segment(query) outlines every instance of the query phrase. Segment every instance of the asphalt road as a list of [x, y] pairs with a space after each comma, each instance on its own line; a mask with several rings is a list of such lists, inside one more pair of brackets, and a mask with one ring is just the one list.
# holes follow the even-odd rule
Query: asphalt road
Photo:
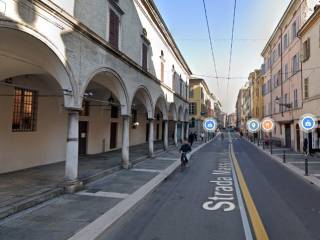
[[[222, 239], [233, 240], [250, 239], [249, 231], [255, 239], [253, 225], [254, 219], [250, 219], [247, 208], [241, 208], [242, 197], [237, 192], [237, 178], [232, 173], [229, 152], [229, 140], [226, 136], [224, 141], [217, 139], [193, 155], [190, 166], [182, 172], [177, 171], [155, 190], [111, 227], [100, 236], [99, 240], [133, 240], [191, 240]], [[239, 139], [236, 135], [232, 135], [232, 140], [234, 147], [234, 151], [250, 193], [270, 240], [275, 239], [283, 240], [287, 239], [296, 240], [320, 239], [320, 191], [315, 187], [289, 171], [259, 151], [244, 139]]]
[[270, 239], [293, 240], [299, 240], [320, 239], [320, 193], [319, 189], [311, 184], [306, 182], [301, 178], [271, 159], [267, 155], [263, 154], [252, 145], [245, 140], [240, 140], [238, 138], [233, 141], [234, 149], [236, 155], [253, 199], [258, 210]]

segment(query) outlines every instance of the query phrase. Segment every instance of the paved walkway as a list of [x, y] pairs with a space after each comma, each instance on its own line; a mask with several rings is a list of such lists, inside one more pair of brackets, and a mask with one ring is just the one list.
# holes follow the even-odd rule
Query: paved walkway
[[[179, 154], [176, 148], [172, 148], [165, 152], [159, 153], [155, 159], [146, 159], [135, 164], [132, 169], [118, 171], [86, 185], [85, 190], [74, 194], [65, 194], [58, 197], [0, 221], [0, 240], [7, 240], [11, 239], [20, 240], [24, 239], [41, 240], [45, 239], [56, 240], [70, 239], [74, 235], [74, 239], [81, 239], [75, 236], [76, 232], [81, 235], [81, 231], [85, 234], [95, 234], [96, 226], [101, 224], [103, 229], [118, 218], [132, 207], [147, 194], [151, 191], [176, 169], [179, 164]], [[200, 145], [199, 141], [192, 147], [195, 148]], [[90, 240], [84, 235], [83, 239]]]
[[[0, 174], [0, 219], [6, 216], [29, 207], [33, 205], [61, 194], [63, 191], [63, 185], [62, 187], [65, 171], [65, 162], [60, 162], [58, 163], [36, 167], [6, 174]], [[79, 178], [86, 183], [112, 172], [120, 169], [121, 155], [121, 149], [105, 153], [93, 155], [81, 156], [79, 160]], [[133, 163], [138, 161], [146, 157], [148, 152], [146, 144], [139, 145], [130, 147], [130, 158]], [[160, 152], [163, 148], [162, 142], [155, 142], [154, 147], [155, 152]]]

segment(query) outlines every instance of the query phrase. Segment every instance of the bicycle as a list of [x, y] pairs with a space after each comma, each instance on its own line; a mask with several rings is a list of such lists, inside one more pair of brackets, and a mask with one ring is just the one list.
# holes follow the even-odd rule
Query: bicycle
[[187, 154], [187, 152], [182, 152], [181, 155], [181, 161], [180, 168], [182, 172], [188, 163]]

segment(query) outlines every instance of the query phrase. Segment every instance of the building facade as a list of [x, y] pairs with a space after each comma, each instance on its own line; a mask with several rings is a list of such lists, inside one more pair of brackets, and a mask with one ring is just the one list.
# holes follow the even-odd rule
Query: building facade
[[315, 7], [315, 10], [313, 14], [309, 19], [302, 27], [298, 34], [301, 41], [300, 44], [301, 48], [302, 64], [302, 78], [303, 82], [302, 87], [302, 98], [303, 110], [300, 115], [307, 113], [312, 114], [318, 119], [319, 124], [317, 129], [313, 133], [305, 134], [298, 131], [300, 125], [296, 125], [296, 138], [300, 140], [300, 146], [302, 146], [304, 138], [307, 138], [311, 144], [312, 150], [318, 152], [320, 151], [320, 91], [320, 65], [319, 67], [320, 59], [320, 2], [319, 5]]
[[263, 89], [264, 101], [264, 116], [272, 117], [275, 122], [275, 127], [271, 137], [282, 145], [300, 151], [301, 147], [300, 141], [295, 133], [298, 129], [296, 127], [299, 121], [302, 108], [303, 108], [302, 93], [302, 76], [300, 58], [300, 42], [297, 36], [298, 31], [311, 15], [314, 7], [318, 1], [314, 0], [292, 0], [286, 10], [269, 40], [262, 51], [262, 55], [264, 59], [263, 71], [264, 81]]
[[189, 79], [192, 73], [182, 55], [153, 1], [137, 0], [116, 1], [112, 0], [90, 1], [2, 0], [0, 4], [0, 91], [1, 95], [0, 152], [0, 173], [4, 173], [42, 165], [65, 161], [66, 170], [65, 179], [72, 185], [78, 183], [78, 162], [79, 154], [96, 154], [116, 149], [122, 149], [122, 167], [130, 168], [129, 146], [147, 143], [149, 154], [153, 155], [153, 141], [162, 140], [166, 149], [170, 141], [175, 143], [187, 134], [189, 117], [188, 91]]
[[228, 127], [232, 127], [235, 128], [237, 124], [237, 117], [236, 113], [232, 113], [228, 115], [227, 120], [227, 125]]
[[248, 133], [246, 126], [247, 121], [252, 118], [252, 107], [251, 88], [251, 83], [248, 81], [247, 81], [243, 89], [243, 93], [242, 95], [243, 99], [241, 108], [242, 112], [241, 127], [241, 128], [244, 133]]
[[243, 121], [242, 123], [243, 115], [242, 109], [243, 103], [243, 96], [244, 90], [245, 89], [241, 88], [238, 93], [236, 104], [236, 128], [238, 128], [240, 130], [243, 126]]
[[203, 131], [203, 126], [202, 126], [204, 119], [215, 116], [215, 103], [216, 99], [209, 89], [204, 79], [196, 78], [191, 78], [189, 81], [189, 106], [190, 126], [190, 130], [199, 133]]
[[257, 120], [262, 120], [264, 111], [263, 106], [264, 108], [263, 100], [262, 89], [264, 81], [263, 77], [260, 70], [255, 70], [254, 72], [250, 73], [249, 78], [250, 83], [251, 87], [251, 106], [252, 106], [251, 110], [252, 114], [252, 118], [259, 119]]

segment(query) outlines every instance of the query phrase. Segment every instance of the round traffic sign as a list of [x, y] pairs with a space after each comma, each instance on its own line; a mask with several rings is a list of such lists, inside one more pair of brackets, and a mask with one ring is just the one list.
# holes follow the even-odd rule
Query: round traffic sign
[[214, 132], [217, 128], [217, 122], [216, 120], [212, 118], [207, 118], [209, 119], [205, 119], [203, 123], [203, 127], [206, 131], [210, 132]]
[[252, 133], [255, 133], [259, 131], [261, 127], [261, 125], [259, 121], [260, 120], [254, 119], [250, 119], [249, 121], [248, 119], [246, 126], [247, 124], [247, 130]]
[[267, 133], [272, 132], [273, 128], [274, 130], [275, 125], [274, 120], [270, 118], [266, 117], [268, 118], [264, 118], [261, 122], [261, 127], [263, 131]]
[[317, 119], [311, 114], [306, 114], [302, 116], [301, 117], [299, 123], [300, 127], [304, 132], [308, 133], [315, 129], [317, 126]]

